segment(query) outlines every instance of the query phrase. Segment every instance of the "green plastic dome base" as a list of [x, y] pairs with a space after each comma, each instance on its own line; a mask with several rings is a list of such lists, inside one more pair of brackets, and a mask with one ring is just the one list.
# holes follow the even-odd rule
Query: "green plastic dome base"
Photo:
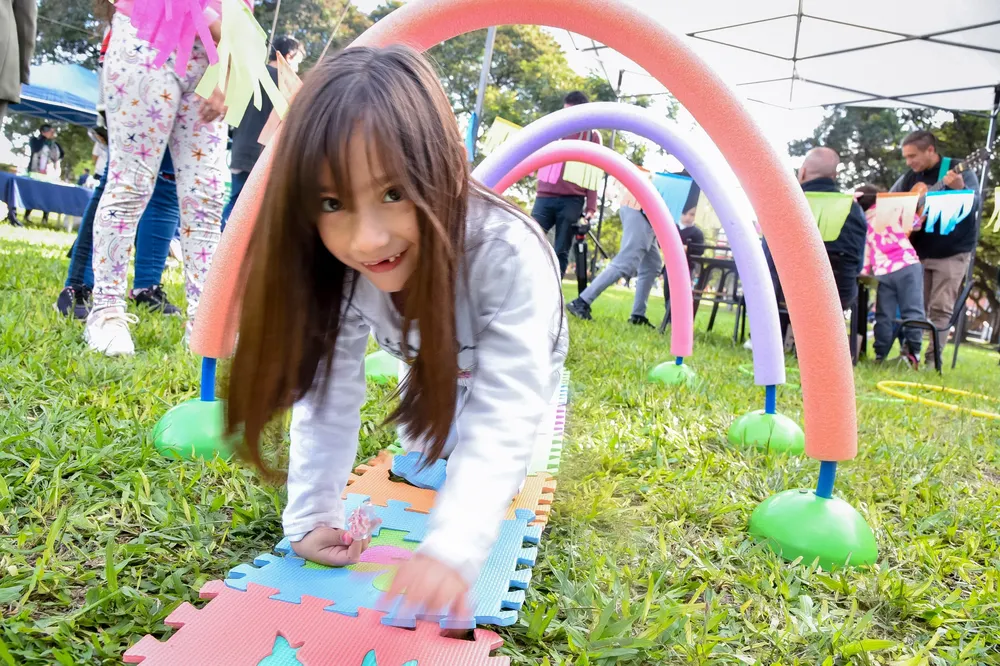
[[210, 459], [217, 455], [223, 458], [229, 458], [233, 451], [232, 444], [224, 439], [224, 401], [203, 401], [199, 399], [192, 399], [174, 407], [165, 414], [155, 426], [152, 434], [155, 447], [164, 456], [182, 459]]
[[695, 371], [687, 364], [678, 365], [673, 360], [659, 364], [650, 371], [649, 376], [649, 381], [659, 382], [667, 385], [676, 386], [688, 384], [695, 379], [696, 375]]
[[763, 409], [743, 415], [734, 421], [728, 432], [728, 441], [735, 447], [745, 447], [750, 446], [766, 452], [777, 452], [800, 456], [804, 451], [804, 433], [797, 423], [790, 418], [781, 414], [767, 414]]
[[387, 383], [390, 379], [394, 379], [398, 378], [399, 361], [388, 353], [382, 350], [380, 350], [368, 355], [365, 359], [365, 369], [366, 377], [380, 384]]
[[849, 566], [873, 565], [877, 559], [877, 546], [872, 530], [861, 515], [845, 501], [835, 498], [830, 499], [818, 497], [812, 489], [796, 489], [782, 492], [767, 499], [756, 508], [751, 516], [749, 532], [754, 538], [765, 540], [770, 549], [789, 562], [802, 557], [802, 563], [809, 565], [818, 558], [820, 565], [827, 570]]

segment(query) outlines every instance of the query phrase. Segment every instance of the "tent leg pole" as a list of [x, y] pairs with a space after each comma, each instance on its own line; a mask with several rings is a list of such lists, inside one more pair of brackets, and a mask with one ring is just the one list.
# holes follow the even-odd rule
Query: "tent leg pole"
[[[994, 87], [993, 107], [991, 111], [986, 143], [986, 151], [990, 151], [996, 136], [997, 117], [1000, 112], [1000, 83]], [[952, 370], [956, 367], [958, 355], [964, 329], [965, 309], [964, 298], [963, 302], [957, 303], [956, 307], [960, 308], [960, 312], [956, 327], [956, 338], [954, 342], [953, 356], [951, 364]], [[979, 184], [978, 197], [980, 204], [979, 214], [981, 218], [984, 211], [985, 202], [983, 198], [986, 183], [989, 178], [992, 159], [988, 156], [983, 168], [983, 173]], [[978, 245], [981, 219], [976, 225], [976, 245], [973, 250], [968, 269], [966, 279], [970, 285], [974, 279], [974, 269], [976, 252]]]

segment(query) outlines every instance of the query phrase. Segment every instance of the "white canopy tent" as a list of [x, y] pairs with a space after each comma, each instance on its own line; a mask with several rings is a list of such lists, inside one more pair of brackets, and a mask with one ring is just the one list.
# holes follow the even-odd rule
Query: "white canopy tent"
[[[1000, 0], [837, 0], [702, 0], [696, 3], [659, 0], [624, 0], [688, 39], [688, 44], [752, 105], [761, 104], [789, 111], [835, 105], [928, 109], [990, 117], [986, 147], [992, 146], [996, 137], [996, 121], [1000, 106]], [[574, 48], [593, 57], [597, 68], [624, 99], [668, 94], [666, 90], [636, 64], [604, 46], [579, 35], [567, 35]], [[974, 257], [956, 305], [958, 337], [964, 324], [966, 300], [972, 285]], [[980, 201], [989, 171], [988, 164], [980, 185]], [[956, 344], [952, 361], [954, 367], [959, 349]]]
[[[787, 109], [832, 105], [864, 105], [888, 107], [922, 106], [949, 111], [990, 112], [993, 108], [994, 89], [1000, 82], [1000, 3], [996, 0], [955, 0], [946, 3], [918, 0], [708, 0], [695, 3], [652, 0], [624, 0], [688, 39], [690, 45], [729, 83], [749, 100]], [[597, 52], [607, 72], [625, 71], [623, 95], [660, 94], [665, 91], [634, 64], [591, 40], [577, 37], [578, 48]]]

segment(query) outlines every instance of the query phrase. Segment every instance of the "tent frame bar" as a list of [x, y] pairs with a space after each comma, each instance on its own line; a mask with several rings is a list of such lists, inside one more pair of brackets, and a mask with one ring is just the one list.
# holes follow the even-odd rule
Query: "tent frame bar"
[[[973, 50], [995, 53], [1000, 53], [1000, 49], [939, 39], [938, 38], [946, 35], [989, 27], [1000, 24], [1000, 20], [960, 26], [946, 30], [915, 35], [861, 25], [802, 13], [800, 4], [800, 11], [796, 13], [686, 33], [689, 37], [751, 52], [794, 63], [801, 61], [856, 52], [884, 46], [914, 41], [924, 41]], [[893, 40], [804, 56], [797, 56], [797, 43], [792, 57], [783, 56], [736, 45], [715, 39], [704, 37], [705, 34], [756, 24], [779, 20], [796, 17], [800, 25], [802, 17], [815, 20], [873, 32], [877, 32], [899, 38]]]
[[990, 116], [986, 142], [987, 157], [984, 166], [978, 189], [979, 209], [977, 213], [980, 218], [976, 225], [976, 243], [971, 255], [965, 279], [965, 287], [961, 289], [955, 306], [959, 313], [955, 326], [955, 336], [951, 369], [956, 367], [959, 351], [964, 333], [964, 328], [966, 317], [965, 303], [974, 284], [974, 267], [982, 223], [981, 219], [985, 208], [984, 194], [992, 163], [992, 147], [996, 138], [998, 113], [1000, 115], [1000, 83], [994, 87], [993, 107]]

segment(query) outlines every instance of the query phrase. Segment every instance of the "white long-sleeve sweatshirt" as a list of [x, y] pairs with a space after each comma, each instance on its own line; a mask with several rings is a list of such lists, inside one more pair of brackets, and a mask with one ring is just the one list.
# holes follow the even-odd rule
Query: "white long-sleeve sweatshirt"
[[[494, 543], [510, 503], [526, 476], [536, 434], [558, 382], [569, 344], [555, 255], [533, 221], [472, 197], [467, 220], [464, 265], [456, 290], [456, 332], [459, 344], [459, 402], [448, 447], [447, 481], [439, 492], [426, 537], [418, 550], [455, 568], [473, 585]], [[372, 334], [382, 349], [401, 359], [401, 318], [389, 296], [361, 276], [341, 323], [325, 397], [314, 390], [293, 407], [287, 505], [283, 515], [284, 532], [294, 542], [318, 526], [344, 527], [345, 521], [342, 496], [356, 456], [360, 426], [360, 410], [365, 399], [364, 357], [368, 335]], [[412, 329], [409, 338], [411, 354], [419, 349], [419, 334]]]

